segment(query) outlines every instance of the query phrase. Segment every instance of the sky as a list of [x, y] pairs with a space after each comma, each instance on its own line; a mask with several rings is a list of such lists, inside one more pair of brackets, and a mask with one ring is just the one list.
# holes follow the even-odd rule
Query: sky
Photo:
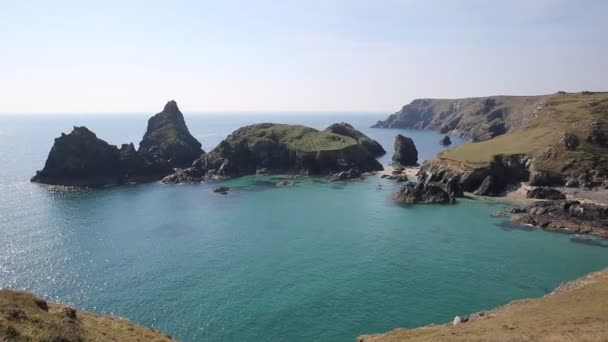
[[497, 95], [527, 95], [553, 93], [557, 91], [608, 90], [608, 0], [516, 0], [498, 1], [466, 0], [405, 0], [199, 1], [115, 1], [70, 1], [0, 0], [0, 113], [158, 112], [167, 100], [175, 99], [183, 111], [395, 111], [415, 98], [452, 98]]

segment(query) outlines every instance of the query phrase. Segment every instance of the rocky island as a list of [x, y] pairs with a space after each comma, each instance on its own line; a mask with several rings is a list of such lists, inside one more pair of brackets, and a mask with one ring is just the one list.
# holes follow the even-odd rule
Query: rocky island
[[[323, 131], [303, 126], [268, 123], [263, 123], [243, 127], [233, 132], [214, 149], [198, 158], [190, 168], [179, 170], [174, 174], [167, 177], [162, 181], [168, 183], [197, 182], [206, 177], [232, 177], [248, 175], [280, 173], [288, 174], [329, 175], [345, 171], [353, 170], [352, 174], [359, 174], [363, 172], [382, 170], [382, 166], [374, 157], [381, 152], [376, 148], [379, 144], [347, 124], [336, 124]], [[333, 132], [341, 132], [349, 135], [338, 134]]]
[[71, 186], [98, 187], [116, 185], [132, 182], [141, 182], [158, 180], [173, 172], [173, 167], [181, 167], [190, 164], [203, 153], [201, 145], [189, 132], [182, 114], [179, 110], [175, 101], [169, 101], [163, 111], [150, 118], [147, 130], [140, 144], [140, 149], [136, 150], [133, 144], [124, 144], [119, 148], [100, 139], [86, 127], [75, 127], [71, 133], [62, 135], [55, 140], [43, 169], [37, 173], [30, 181], [47, 184]]
[[32, 182], [57, 185], [97, 187], [162, 180], [163, 183], [173, 184], [184, 183], [197, 183], [208, 177], [232, 177], [263, 173], [292, 173], [312, 175], [336, 175], [335, 179], [357, 178], [364, 172], [383, 170], [382, 166], [375, 158], [386, 153], [380, 144], [346, 123], [336, 123], [322, 131], [304, 126], [266, 123], [242, 127], [231, 134], [209, 153], [202, 151], [200, 143], [190, 133], [181, 112], [174, 101], [169, 101], [163, 111], [149, 119], [147, 129], [137, 151], [132, 143], [123, 145], [119, 148], [100, 139], [86, 127], [74, 127], [73, 131], [56, 139], [43, 169], [32, 178]]

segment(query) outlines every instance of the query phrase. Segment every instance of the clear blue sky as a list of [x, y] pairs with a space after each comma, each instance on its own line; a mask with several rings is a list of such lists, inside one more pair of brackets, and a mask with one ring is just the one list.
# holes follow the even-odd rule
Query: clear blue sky
[[276, 1], [50, 1], [5, 0], [0, 7], [0, 112], [156, 112], [169, 99], [176, 99], [184, 111], [247, 110], [358, 110], [393, 111], [417, 97], [461, 97], [500, 94], [538, 94], [559, 91], [608, 90], [608, 1], [517, 0], [497, 1], [389, 1], [328, 0]]

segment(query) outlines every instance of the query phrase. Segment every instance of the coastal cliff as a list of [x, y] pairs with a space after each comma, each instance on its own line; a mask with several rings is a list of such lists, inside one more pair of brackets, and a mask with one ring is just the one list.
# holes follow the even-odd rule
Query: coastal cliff
[[76, 309], [65, 305], [48, 302], [29, 293], [9, 290], [0, 290], [0, 341], [53, 341], [70, 342], [93, 341], [123, 341], [127, 342], [144, 341], [168, 342], [175, 340], [153, 328], [145, 328], [134, 324], [122, 318], [96, 314]]
[[[538, 97], [531, 97], [526, 101], [518, 98], [519, 103], [534, 101], [536, 111], [516, 114], [517, 120], [504, 120], [510, 122], [506, 133], [488, 140], [465, 144], [442, 152], [433, 160], [427, 162], [421, 167], [421, 172], [425, 177], [438, 179], [459, 177], [459, 183], [464, 191], [486, 196], [502, 196], [509, 186], [521, 182], [528, 182], [533, 186], [561, 186], [567, 183], [587, 188], [592, 188], [608, 184], [608, 136], [605, 132], [608, 128], [608, 93], [595, 93], [585, 92], [574, 94], [563, 93]], [[423, 120], [414, 126], [435, 127], [430, 122], [437, 123], [442, 114], [434, 113], [429, 122]], [[505, 114], [515, 115], [515, 109], [504, 109]], [[480, 125], [471, 127], [485, 127], [482, 119]], [[449, 116], [444, 118], [447, 122]]]
[[517, 300], [506, 305], [489, 311], [475, 313], [468, 316], [456, 316], [453, 322], [410, 329], [400, 328], [383, 334], [359, 336], [356, 342], [394, 342], [417, 341], [578, 341], [603, 341], [608, 340], [608, 284], [608, 270], [602, 270], [561, 285], [551, 293], [541, 298]]
[[386, 119], [378, 122], [372, 127], [379, 128], [409, 128], [434, 130], [444, 134], [456, 135], [478, 141], [487, 140], [523, 126], [545, 105], [548, 96], [493, 96], [487, 97], [456, 99], [417, 99], [406, 105], [399, 111], [391, 115]]

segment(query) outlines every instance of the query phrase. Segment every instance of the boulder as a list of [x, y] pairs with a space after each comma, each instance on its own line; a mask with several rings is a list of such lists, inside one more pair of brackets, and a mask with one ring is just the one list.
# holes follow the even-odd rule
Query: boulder
[[578, 179], [570, 179], [566, 181], [565, 186], [565, 187], [572, 188], [576, 188], [580, 186], [580, 183]]
[[530, 172], [529, 183], [532, 186], [562, 186], [566, 183], [562, 175], [553, 172], [536, 170], [533, 170]]
[[351, 137], [357, 141], [375, 157], [379, 157], [387, 153], [384, 149], [377, 141], [370, 138], [366, 135], [361, 132], [348, 123], [343, 122], [341, 123], [336, 123], [329, 126], [325, 131], [331, 132], [339, 135]]
[[124, 168], [118, 148], [100, 139], [87, 128], [83, 127], [74, 127], [71, 133], [62, 135], [56, 139], [46, 161], [44, 168], [35, 175], [30, 181], [34, 182], [58, 185], [74, 186], [97, 187], [120, 184], [123, 180], [124, 174]]
[[440, 140], [440, 144], [444, 146], [448, 146], [452, 144], [450, 137], [446, 135], [445, 137]]
[[526, 197], [529, 198], [540, 199], [559, 200], [566, 199], [566, 197], [563, 193], [556, 189], [547, 187], [538, 187], [527, 191]]
[[399, 189], [398, 193], [393, 198], [397, 203], [408, 204], [447, 204], [454, 203], [455, 199], [443, 185], [438, 183], [424, 183], [420, 182], [418, 183], [408, 182]]
[[564, 147], [568, 150], [572, 151], [576, 150], [579, 145], [579, 140], [577, 136], [571, 133], [566, 132], [568, 133], [565, 133], [562, 139]]
[[392, 158], [394, 164], [402, 166], [417, 166], [418, 156], [418, 152], [414, 143], [412, 139], [408, 137], [398, 134], [395, 139], [394, 146], [395, 153]]

